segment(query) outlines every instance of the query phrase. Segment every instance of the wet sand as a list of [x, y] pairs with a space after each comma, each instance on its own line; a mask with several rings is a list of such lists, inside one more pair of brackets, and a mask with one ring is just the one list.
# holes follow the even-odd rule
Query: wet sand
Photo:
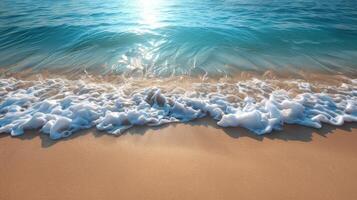
[[173, 124], [159, 128], [134, 128], [124, 135], [116, 137], [92, 130], [82, 132], [64, 140], [52, 141], [47, 137], [34, 132], [15, 138], [5, 135], [0, 135], [0, 200], [31, 199], [37, 200], [68, 199], [180, 199], [298, 199], [357, 199], [357, 124], [347, 124], [339, 128], [326, 125], [318, 130], [293, 125], [284, 127], [284, 131], [274, 133], [263, 137], [255, 136], [240, 128], [225, 129], [219, 128], [207, 120], [200, 120], [189, 124]]

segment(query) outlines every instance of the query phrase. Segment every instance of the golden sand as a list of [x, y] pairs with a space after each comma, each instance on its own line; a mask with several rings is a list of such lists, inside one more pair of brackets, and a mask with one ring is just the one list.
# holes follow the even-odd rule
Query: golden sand
[[36, 132], [28, 133], [24, 136], [15, 138], [1, 134], [0, 143], [0, 200], [31, 199], [29, 200], [97, 199], [176, 199], [180, 200], [191, 199], [275, 199], [312, 199], [316, 200], [339, 199], [357, 199], [357, 124], [347, 124], [339, 128], [328, 126], [318, 130], [296, 126], [286, 126], [284, 131], [261, 137], [255, 136], [240, 128], [222, 129], [215, 126], [211, 121], [201, 120], [188, 124], [172, 124], [162, 128], [134, 128], [124, 135], [116, 137], [97, 132], [95, 130], [82, 132], [64, 140], [52, 141], [45, 136], [39, 136]]

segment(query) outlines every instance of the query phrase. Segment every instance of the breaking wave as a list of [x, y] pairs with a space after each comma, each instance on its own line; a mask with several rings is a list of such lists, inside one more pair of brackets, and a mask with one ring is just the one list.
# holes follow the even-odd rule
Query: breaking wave
[[37, 129], [55, 139], [66, 137], [82, 129], [94, 128], [113, 134], [121, 134], [126, 130], [134, 126], [157, 126], [174, 122], [186, 122], [205, 117], [209, 117], [217, 121], [218, 125], [222, 127], [243, 127], [258, 135], [270, 133], [275, 130], [281, 130], [285, 124], [297, 124], [310, 127], [319, 128], [325, 123], [338, 126], [348, 122], [357, 122], [357, 79], [347, 79], [337, 84], [332, 84], [294, 79], [277, 80], [262, 78], [250, 78], [243, 80], [228, 79], [211, 81], [207, 80], [189, 80], [178, 77], [169, 79], [136, 80], [132, 79], [108, 82], [104, 81], [96, 81], [89, 78], [82, 80], [72, 80], [61, 78], [29, 80], [20, 80], [13, 78], [0, 79], [0, 133], [6, 133], [16, 136], [24, 134], [26, 130]]

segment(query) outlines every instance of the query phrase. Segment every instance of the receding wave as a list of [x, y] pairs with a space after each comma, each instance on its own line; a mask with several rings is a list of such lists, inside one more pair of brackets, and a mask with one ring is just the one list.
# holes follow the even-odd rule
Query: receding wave
[[0, 133], [6, 133], [16, 136], [23, 134], [28, 130], [35, 129], [47, 134], [53, 139], [58, 139], [69, 136], [77, 131], [94, 127], [99, 130], [114, 134], [121, 134], [126, 130], [134, 126], [156, 126], [176, 122], [188, 122], [199, 118], [208, 117], [216, 120], [218, 125], [222, 127], [243, 127], [255, 134], [264, 134], [283, 129], [284, 124], [297, 124], [310, 127], [319, 128], [325, 123], [338, 126], [348, 122], [357, 122], [357, 80], [346, 78], [331, 83], [322, 81], [308, 81], [300, 79], [284, 79], [260, 78], [230, 79], [226, 78], [217, 80], [176, 77], [156, 79], [127, 79], [107, 81], [99, 81], [89, 76], [80, 80], [71, 80], [63, 78], [50, 78], [24, 79], [6, 78], [0, 79]]

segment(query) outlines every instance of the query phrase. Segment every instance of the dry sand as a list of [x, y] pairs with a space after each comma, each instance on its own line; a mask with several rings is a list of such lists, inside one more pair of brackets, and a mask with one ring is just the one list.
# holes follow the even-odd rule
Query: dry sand
[[254, 136], [239, 128], [223, 129], [216, 127], [211, 121], [200, 120], [190, 124], [175, 124], [160, 128], [135, 128], [123, 136], [115, 137], [93, 131], [85, 131], [70, 138], [54, 142], [35, 132], [16, 138], [1, 134], [0, 143], [0, 200], [25, 199], [29, 200], [76, 199], [94, 200], [107, 199], [176, 199], [180, 200], [189, 199], [305, 199], [323, 200], [332, 199], [357, 199], [357, 124], [348, 124], [339, 128], [325, 125], [323, 129], [318, 130], [295, 126], [286, 126], [284, 131], [261, 137]]

